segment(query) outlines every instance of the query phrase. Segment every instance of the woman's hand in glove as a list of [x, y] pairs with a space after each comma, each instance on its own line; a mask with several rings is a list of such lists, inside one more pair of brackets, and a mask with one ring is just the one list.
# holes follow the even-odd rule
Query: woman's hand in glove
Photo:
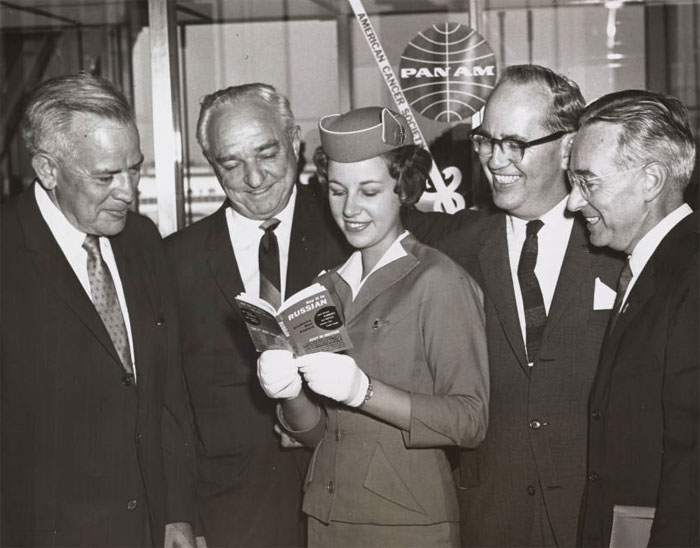
[[292, 352], [285, 350], [267, 350], [260, 355], [257, 364], [257, 370], [258, 376], [261, 386], [268, 397], [276, 399], [291, 399], [298, 396], [302, 386], [302, 380], [298, 370], [297, 360], [293, 356]]
[[316, 393], [353, 407], [359, 407], [364, 401], [369, 383], [369, 378], [357, 365], [352, 357], [345, 355], [326, 352], [318, 352], [296, 358], [296, 363], [310, 389]]

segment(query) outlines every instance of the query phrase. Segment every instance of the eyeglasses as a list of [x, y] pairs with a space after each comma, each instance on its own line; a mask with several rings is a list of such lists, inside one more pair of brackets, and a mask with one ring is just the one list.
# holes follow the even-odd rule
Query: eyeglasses
[[560, 138], [570, 131], [561, 130], [541, 138], [529, 141], [522, 141], [517, 139], [509, 138], [501, 139], [493, 138], [483, 134], [477, 133], [478, 128], [469, 136], [472, 142], [473, 150], [481, 156], [492, 156], [494, 145], [498, 145], [501, 151], [511, 163], [519, 163], [523, 158], [525, 150], [530, 147], [554, 141]]
[[574, 173], [571, 169], [567, 169], [568, 178], [573, 189], [574, 187], [578, 188], [585, 199], [588, 200], [593, 191], [590, 185], [591, 182], [612, 176], [634, 171], [644, 168], [649, 164], [646, 164], [634, 167], [593, 177], [587, 177]]

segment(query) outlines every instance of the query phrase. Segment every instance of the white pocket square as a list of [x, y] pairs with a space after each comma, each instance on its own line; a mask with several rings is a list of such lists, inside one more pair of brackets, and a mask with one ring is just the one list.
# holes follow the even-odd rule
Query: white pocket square
[[602, 282], [600, 278], [595, 278], [594, 295], [594, 310], [608, 310], [613, 308], [616, 297], [616, 291], [611, 288]]

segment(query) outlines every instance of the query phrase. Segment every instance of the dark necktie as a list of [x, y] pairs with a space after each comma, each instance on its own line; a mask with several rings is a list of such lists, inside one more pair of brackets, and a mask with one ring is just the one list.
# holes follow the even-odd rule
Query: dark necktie
[[87, 252], [87, 269], [92, 301], [107, 331], [121, 361], [126, 376], [121, 381], [126, 385], [135, 383], [134, 372], [129, 345], [128, 334], [112, 276], [102, 257], [98, 237], [94, 235], [87, 235], [82, 246]]
[[532, 366], [538, 353], [546, 321], [546, 312], [540, 287], [535, 273], [538, 251], [538, 232], [544, 224], [541, 220], [534, 220], [527, 223], [525, 241], [523, 245], [518, 266], [518, 277], [523, 300], [526, 328], [526, 346], [528, 362]]
[[260, 227], [265, 232], [260, 241], [259, 248], [260, 293], [260, 297], [270, 303], [277, 309], [281, 303], [280, 282], [280, 272], [279, 249], [277, 239], [274, 231], [280, 222], [276, 217], [263, 222]]
[[613, 308], [613, 314], [611, 319], [609, 332], [612, 331], [621, 312], [622, 303], [630, 283], [632, 279], [633, 275], [630, 265], [629, 258], [625, 263], [625, 264], [622, 270], [618, 281], [616, 299]]

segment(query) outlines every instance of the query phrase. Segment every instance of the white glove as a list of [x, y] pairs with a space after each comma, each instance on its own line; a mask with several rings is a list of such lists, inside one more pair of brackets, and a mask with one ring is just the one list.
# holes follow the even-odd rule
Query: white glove
[[308, 385], [314, 392], [353, 407], [359, 407], [364, 401], [369, 383], [369, 378], [357, 365], [352, 357], [345, 355], [326, 352], [318, 352], [299, 357], [296, 362]]
[[258, 376], [261, 386], [268, 397], [276, 399], [290, 399], [296, 397], [300, 391], [302, 386], [302, 382], [293, 353], [287, 350], [267, 350], [260, 355], [257, 364], [257, 370]]

